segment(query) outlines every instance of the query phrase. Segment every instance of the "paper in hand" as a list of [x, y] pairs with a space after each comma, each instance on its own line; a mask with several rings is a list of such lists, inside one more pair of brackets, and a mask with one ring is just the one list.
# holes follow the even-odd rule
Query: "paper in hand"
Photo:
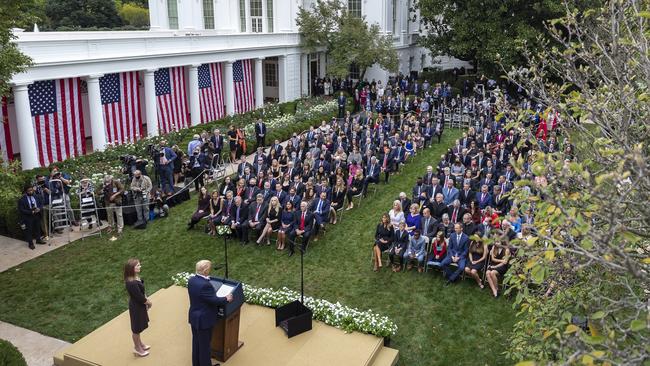
[[231, 293], [235, 287], [224, 284], [217, 290], [216, 295], [218, 297], [224, 297]]

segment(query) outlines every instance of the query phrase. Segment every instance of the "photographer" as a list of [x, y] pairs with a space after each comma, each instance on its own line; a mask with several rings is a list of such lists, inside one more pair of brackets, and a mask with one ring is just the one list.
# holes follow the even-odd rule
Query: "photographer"
[[124, 192], [124, 187], [119, 181], [114, 179], [112, 175], [106, 175], [104, 178], [104, 183], [101, 191], [109, 225], [108, 232], [112, 232], [114, 227], [115, 219], [113, 215], [117, 215], [117, 235], [121, 234], [124, 226], [122, 210], [122, 196]]
[[191, 176], [194, 180], [195, 189], [198, 193], [204, 184], [203, 179], [205, 169], [209, 168], [209, 163], [206, 154], [200, 151], [200, 147], [196, 146], [193, 151], [189, 161], [190, 172]]
[[34, 187], [35, 197], [40, 201], [42, 206], [41, 223], [40, 222], [41, 228], [42, 240], [47, 240], [49, 235], [49, 218], [47, 213], [49, 209], [50, 191], [47, 184], [46, 177], [40, 174], [35, 176], [36, 180]]
[[[84, 177], [80, 180], [80, 184], [77, 191], [81, 201], [85, 198], [93, 197], [93, 194], [95, 190], [94, 185], [92, 181], [86, 177]], [[89, 224], [88, 228], [92, 230], [92, 217], [95, 215], [91, 212], [81, 213], [80, 221], [83, 222], [85, 219]], [[95, 209], [94, 204], [91, 209]], [[101, 228], [101, 224], [100, 222], [98, 224]], [[99, 222], [99, 217], [97, 219]]]
[[137, 221], [135, 225], [136, 227], [145, 228], [148, 219], [149, 207], [149, 196], [152, 189], [152, 183], [149, 177], [143, 175], [140, 170], [136, 170], [134, 173], [130, 188], [133, 194], [135, 208], [137, 216]]
[[152, 197], [152, 202], [150, 206], [153, 216], [152, 214], [151, 218], [168, 216], [169, 212], [169, 207], [166, 202], [166, 198], [161, 190], [157, 188], [154, 188], [151, 195]]
[[159, 144], [158, 157], [158, 173], [160, 176], [160, 186], [165, 193], [170, 197], [174, 192], [174, 162], [178, 156], [171, 148], [167, 147], [167, 141], [161, 140]]

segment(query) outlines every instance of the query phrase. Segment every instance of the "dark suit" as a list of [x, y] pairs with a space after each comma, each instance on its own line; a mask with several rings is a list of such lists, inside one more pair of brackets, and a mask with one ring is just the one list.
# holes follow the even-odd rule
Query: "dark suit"
[[[405, 252], [408, 246], [410, 237], [407, 230], [403, 230], [405, 231], [396, 230], [394, 236], [393, 245], [389, 252], [389, 257], [392, 264], [401, 265], [403, 258]], [[399, 249], [399, 251], [396, 250]]]
[[421, 234], [428, 237], [431, 243], [437, 232], [437, 226], [438, 222], [435, 218], [431, 216], [427, 217], [422, 216], [421, 221]]
[[458, 198], [460, 202], [463, 207], [468, 207], [470, 206], [470, 202], [476, 199], [475, 196], [475, 192], [470, 189], [471, 190], [465, 191], [464, 189], [459, 192]]
[[377, 163], [373, 164], [371, 164], [366, 167], [364, 177], [365, 175], [364, 182], [364, 190], [363, 188], [364, 195], [367, 194], [367, 186], [371, 183], [375, 183], [375, 184], [379, 182], [380, 165]]
[[188, 292], [190, 300], [189, 317], [192, 333], [192, 366], [211, 366], [211, 361], [210, 357], [211, 351], [210, 346], [213, 326], [217, 323], [218, 319], [217, 312], [219, 307], [227, 304], [226, 298], [221, 298], [216, 296], [215, 291], [209, 280], [199, 276], [192, 276], [188, 282]]
[[213, 134], [210, 138], [210, 142], [211, 142], [214, 148], [214, 152], [215, 154], [220, 156], [223, 148], [224, 139], [223, 135], [219, 135], [218, 138], [214, 135]]
[[[19, 213], [20, 215], [21, 223], [25, 225], [24, 234], [25, 240], [29, 245], [32, 249], [34, 240], [40, 240], [41, 234], [41, 217], [42, 203], [37, 195], [29, 196], [25, 194], [19, 199], [17, 204]], [[38, 212], [32, 211], [38, 207]]]
[[255, 123], [256, 144], [256, 148], [259, 147], [264, 147], [265, 145], [265, 138], [267, 129], [265, 123], [261, 123], [257, 122], [259, 123]]
[[248, 207], [243, 203], [239, 206], [232, 204], [231, 206], [228, 224], [235, 224], [235, 234], [238, 239], [242, 242], [244, 242], [244, 225], [247, 221], [248, 217]]
[[[465, 234], [461, 232], [460, 240], [458, 240], [458, 235], [454, 232], [449, 235], [449, 243], [446, 256], [441, 263], [441, 265], [445, 272], [445, 276], [449, 281], [453, 282], [461, 275], [464, 270], [469, 247], [469, 237]], [[460, 257], [457, 263], [458, 267], [455, 269], [451, 269], [452, 258], [454, 256]]]
[[[322, 200], [319, 198], [315, 198], [312, 203], [310, 210], [314, 215], [316, 219], [316, 224], [319, 225], [323, 224], [327, 222], [329, 215], [330, 207], [330, 203], [328, 199]], [[320, 213], [318, 212], [319, 206], [320, 202]]]
[[[242, 235], [245, 242], [249, 242], [249, 232], [251, 229], [257, 231], [261, 230], [265, 226], [266, 222], [267, 206], [263, 203], [259, 204], [256, 202], [252, 202], [248, 207], [248, 219], [242, 226]], [[251, 227], [250, 224], [253, 222], [258, 222], [255, 226]], [[257, 214], [257, 220], [255, 219]]]
[[292, 229], [289, 234], [290, 244], [290, 253], [294, 253], [294, 249], [295, 241], [297, 236], [296, 229], [305, 230], [302, 236], [302, 248], [303, 252], [306, 251], [309, 239], [313, 231], [314, 215], [308, 211], [304, 212], [305, 218], [304, 216], [303, 228], [301, 229], [301, 225], [303, 212], [299, 210], [294, 213], [294, 224]]

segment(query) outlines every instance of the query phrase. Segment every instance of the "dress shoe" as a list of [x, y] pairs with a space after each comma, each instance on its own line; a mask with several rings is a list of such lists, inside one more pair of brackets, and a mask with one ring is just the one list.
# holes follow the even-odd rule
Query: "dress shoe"
[[134, 354], [135, 355], [139, 357], [145, 357], [149, 355], [149, 352], [148, 351], [138, 352], [137, 350], [133, 350]]
[[43, 245], [47, 243], [46, 242], [40, 239], [36, 241], [36, 245], [37, 244]]
[[28, 247], [32, 250], [36, 249], [35, 248], [34, 244], [33, 243], [29, 243]]

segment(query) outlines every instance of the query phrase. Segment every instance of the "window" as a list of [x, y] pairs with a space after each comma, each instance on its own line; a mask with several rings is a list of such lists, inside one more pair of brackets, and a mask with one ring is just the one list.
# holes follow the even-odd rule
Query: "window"
[[251, 31], [254, 33], [262, 33], [262, 21], [263, 17], [262, 4], [262, 0], [250, 0], [250, 5], [251, 27]]
[[213, 0], [203, 0], [203, 13], [204, 29], [215, 29], [214, 18], [214, 5]]
[[270, 87], [278, 87], [277, 67], [277, 63], [273, 62], [269, 62], [264, 64], [264, 74], [265, 86]]
[[360, 72], [359, 67], [355, 64], [354, 63], [350, 65], [349, 72], [349, 77], [352, 79], [358, 80], [360, 77]]
[[410, 32], [411, 14], [411, 0], [407, 0], [407, 8], [406, 15], [407, 13], [406, 22], [406, 33], [409, 34]]
[[361, 6], [361, 0], [348, 0], [348, 9], [349, 13], [353, 16], [359, 17], [359, 19], [362, 15]]
[[274, 32], [274, 27], [273, 29], [274, 24], [273, 17], [273, 0], [266, 0], [267, 23], [267, 31], [270, 33]]
[[394, 34], [398, 33], [397, 26], [397, 6], [398, 8], [397, 0], [392, 0], [392, 33]]
[[246, 31], [246, 17], [245, 0], [240, 0], [239, 3], [240, 23], [240, 32], [245, 33]]
[[168, 20], [170, 29], [179, 29], [178, 18], [177, 0], [167, 0]]

